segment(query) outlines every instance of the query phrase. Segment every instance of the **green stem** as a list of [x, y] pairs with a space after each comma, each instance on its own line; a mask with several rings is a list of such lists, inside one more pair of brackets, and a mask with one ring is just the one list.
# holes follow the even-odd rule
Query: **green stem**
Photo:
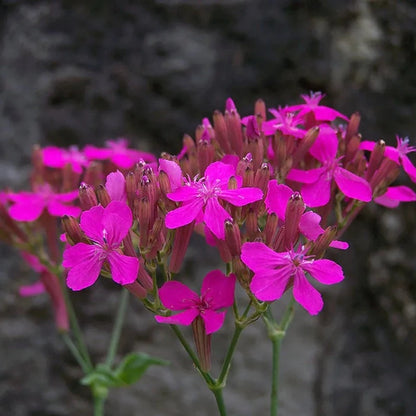
[[94, 416], [104, 416], [104, 405], [106, 398], [101, 396], [102, 395], [94, 395]]
[[223, 398], [223, 396], [222, 392], [223, 388], [213, 388], [215, 389], [211, 389], [215, 397], [220, 416], [227, 416], [227, 414]]
[[86, 375], [89, 371], [89, 367], [81, 353], [79, 351], [77, 347], [73, 342], [72, 340], [66, 332], [62, 332], [61, 335], [64, 342], [73, 355], [75, 359]]
[[82, 332], [74, 309], [71, 301], [66, 287], [63, 281], [63, 277], [59, 273], [58, 277], [62, 291], [64, 299], [68, 313], [71, 328], [77, 344], [77, 349], [81, 355], [85, 364], [88, 369], [85, 373], [87, 373], [93, 370], [93, 365], [89, 355], [88, 350], [84, 341]]
[[280, 322], [277, 323], [272, 314], [271, 308], [270, 306], [262, 316], [267, 328], [269, 338], [272, 343], [272, 379], [271, 384], [270, 407], [270, 416], [278, 416], [278, 388], [279, 384], [278, 380], [279, 376], [279, 360], [281, 343], [286, 333], [286, 331], [293, 317], [294, 309], [294, 299], [292, 296], [284, 314]]
[[217, 385], [223, 387], [225, 384], [227, 376], [229, 371], [232, 358], [240, 335], [244, 327], [237, 325], [236, 324], [232, 340], [231, 340], [224, 362], [221, 371], [220, 375], [217, 381]]
[[123, 288], [122, 291], [119, 306], [117, 312], [116, 318], [111, 336], [109, 348], [107, 353], [106, 362], [105, 362], [109, 367], [113, 364], [117, 349], [121, 333], [122, 328], [124, 321], [128, 304], [129, 294], [128, 290]]
[[215, 381], [207, 372], [203, 371], [201, 367], [198, 359], [196, 355], [182, 334], [179, 328], [175, 325], [169, 325], [181, 343], [185, 350], [187, 352], [194, 364], [209, 387], [211, 388], [211, 386], [215, 386]]
[[280, 348], [282, 337], [271, 338], [272, 344], [272, 383], [271, 387], [270, 408], [270, 416], [276, 416], [278, 413], [278, 389], [279, 359]]

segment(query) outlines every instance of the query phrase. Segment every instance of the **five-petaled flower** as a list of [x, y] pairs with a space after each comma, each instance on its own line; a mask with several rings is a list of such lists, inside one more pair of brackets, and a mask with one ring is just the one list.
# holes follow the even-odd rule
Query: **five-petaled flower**
[[251, 291], [260, 301], [273, 301], [280, 298], [293, 281], [293, 295], [296, 301], [300, 304], [312, 315], [319, 313], [323, 306], [323, 301], [320, 294], [308, 281], [305, 275], [305, 271], [321, 283], [326, 284], [332, 284], [340, 282], [344, 277], [342, 269], [339, 265], [330, 260], [324, 259], [316, 260], [311, 256], [306, 255], [306, 248], [300, 247], [296, 250], [292, 249], [285, 252], [276, 252], [261, 242], [248, 242], [242, 245], [241, 259], [254, 273], [250, 286]]
[[80, 227], [87, 237], [91, 240], [93, 244], [79, 243], [71, 247], [67, 247], [63, 254], [63, 266], [69, 269], [67, 277], [67, 286], [74, 290], [81, 290], [95, 283], [105, 262], [109, 264], [110, 270], [114, 281], [123, 285], [132, 283], [136, 280], [139, 268], [139, 258], [122, 254], [120, 247], [123, 240], [127, 235], [132, 224], [132, 214], [130, 209], [125, 203], [118, 201], [113, 201], [105, 208], [99, 205], [81, 213]]
[[185, 325], [190, 325], [200, 315], [205, 325], [205, 330], [208, 335], [219, 330], [223, 324], [225, 317], [226, 311], [218, 311], [232, 305], [234, 301], [234, 292], [236, 279], [233, 274], [226, 276], [219, 270], [215, 270], [208, 273], [203, 280], [200, 296], [182, 283], [177, 281], [167, 281], [159, 290], [159, 297], [164, 307], [173, 311], [183, 311], [174, 315], [168, 316], [155, 315], [156, 322], [163, 323]]
[[236, 189], [228, 189], [229, 179], [235, 175], [235, 168], [231, 165], [220, 162], [214, 162], [208, 166], [203, 177], [198, 180], [188, 181], [184, 186], [178, 187], [175, 191], [168, 194], [168, 198], [177, 202], [185, 202], [182, 206], [167, 213], [165, 221], [167, 228], [174, 229], [191, 223], [195, 220], [199, 221], [203, 221], [210, 231], [219, 239], [224, 239], [224, 222], [232, 218], [229, 212], [222, 207], [219, 200], [223, 200], [235, 206], [243, 206], [261, 199], [263, 194], [260, 189], [252, 187], [244, 187]]

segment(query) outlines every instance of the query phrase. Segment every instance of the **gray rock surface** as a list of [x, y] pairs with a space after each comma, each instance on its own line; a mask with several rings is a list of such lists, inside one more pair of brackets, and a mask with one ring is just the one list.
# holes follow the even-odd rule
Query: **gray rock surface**
[[[27, 177], [31, 145], [100, 143], [109, 138], [125, 136], [142, 149], [179, 151], [182, 133], [191, 133], [202, 117], [209, 116], [216, 107], [222, 110], [226, 97], [233, 96], [242, 115], [251, 113], [254, 100], [260, 96], [271, 106], [297, 102], [299, 94], [318, 89], [328, 94], [325, 102], [348, 114], [358, 110], [362, 115], [362, 132], [367, 139], [383, 138], [393, 143], [395, 133], [416, 139], [416, 6], [412, 0], [356, 0], [345, 2], [334, 0], [233, 0], [88, 1], [58, 1], [0, 0], [0, 186], [23, 187]], [[323, 288], [326, 306], [321, 316], [312, 318], [299, 309], [283, 345], [281, 380], [282, 415], [323, 416], [343, 415], [372, 416], [413, 416], [416, 412], [415, 388], [416, 305], [415, 210], [414, 205], [391, 211], [370, 207], [347, 235], [352, 248], [336, 255], [349, 278], [337, 287]], [[88, 391], [77, 383], [80, 372], [55, 333], [47, 298], [22, 299], [17, 296], [17, 287], [33, 278], [9, 248], [0, 246], [0, 415], [27, 416], [91, 415]], [[139, 303], [131, 301], [121, 351], [141, 350], [170, 360], [169, 368], [153, 367], [140, 383], [126, 390], [113, 392], [108, 401], [108, 415], [215, 415], [215, 403], [167, 327], [157, 326]], [[267, 414], [270, 345], [265, 342], [260, 321], [243, 334], [225, 394], [231, 415], [247, 416]], [[111, 329], [108, 323], [117, 302], [118, 288], [101, 282], [93, 288], [75, 296], [95, 359], [101, 358]], [[196, 248], [188, 259], [186, 273], [191, 281], [213, 266]], [[220, 350], [227, 342], [225, 329], [217, 335]]]

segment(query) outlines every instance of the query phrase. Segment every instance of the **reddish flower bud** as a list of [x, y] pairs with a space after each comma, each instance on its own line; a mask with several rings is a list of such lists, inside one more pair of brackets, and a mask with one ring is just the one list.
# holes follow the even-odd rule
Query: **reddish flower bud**
[[305, 210], [305, 205], [301, 196], [299, 192], [295, 192], [288, 201], [286, 209], [285, 218], [286, 218], [285, 225], [285, 235], [284, 239], [285, 243], [285, 248], [289, 249], [293, 248], [298, 238], [299, 234], [299, 224], [301, 217]]
[[98, 206], [98, 202], [97, 197], [92, 187], [86, 183], [82, 183], [79, 188], [79, 197], [81, 208], [84, 211], [88, 210], [94, 206]]
[[102, 164], [98, 162], [91, 162], [87, 168], [83, 179], [83, 182], [94, 187], [95, 187], [103, 183], [104, 176], [103, 171]]
[[192, 323], [193, 335], [197, 353], [199, 360], [202, 371], [209, 372], [211, 365], [211, 334], [206, 334], [205, 324], [201, 316], [197, 316]]
[[240, 230], [238, 224], [234, 223], [228, 220], [225, 223], [225, 241], [232, 256], [239, 256], [241, 253], [241, 239]]
[[373, 175], [377, 169], [379, 169], [384, 157], [385, 147], [386, 145], [384, 140], [380, 139], [376, 144], [372, 152], [371, 153], [367, 171], [366, 176], [366, 181], [370, 181]]
[[111, 198], [108, 192], [104, 186], [104, 185], [100, 184], [96, 189], [96, 192], [97, 198], [100, 204], [104, 207], [105, 207], [111, 202]]
[[84, 240], [86, 240], [85, 239], [81, 230], [78, 220], [73, 217], [72, 217], [65, 215], [62, 219], [62, 223], [63, 229], [67, 236], [67, 241], [72, 245], [74, 245]]
[[227, 128], [225, 120], [223, 115], [220, 111], [216, 110], [213, 115], [214, 128], [215, 132], [215, 136], [217, 141], [225, 154], [232, 154], [231, 148], [230, 141], [229, 143]]

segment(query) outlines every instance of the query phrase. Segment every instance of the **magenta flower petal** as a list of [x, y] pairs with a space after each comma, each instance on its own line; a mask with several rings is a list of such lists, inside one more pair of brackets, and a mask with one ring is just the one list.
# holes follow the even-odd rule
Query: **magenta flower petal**
[[177, 281], [167, 281], [159, 290], [159, 297], [164, 307], [171, 310], [181, 310], [193, 307], [197, 304], [200, 298], [197, 294], [182, 283]]
[[262, 301], [273, 301], [280, 298], [283, 294], [285, 290], [292, 273], [292, 268], [290, 264], [286, 265], [275, 270], [270, 269], [254, 274], [254, 275], [250, 284], [250, 289], [257, 298]]
[[316, 315], [322, 310], [323, 306], [323, 302], [322, 297], [320, 294], [308, 281], [301, 270], [297, 270], [296, 276], [294, 280], [293, 295], [296, 301], [300, 304], [312, 315]]
[[112, 172], [107, 176], [106, 180], [105, 187], [112, 201], [117, 201], [126, 202], [126, 181], [124, 176], [121, 172], [117, 170], [116, 172]]
[[204, 204], [204, 200], [200, 198], [196, 198], [180, 207], [173, 210], [167, 213], [165, 219], [165, 224], [168, 229], [174, 229], [189, 224], [196, 219], [201, 212]]
[[19, 295], [23, 297], [29, 297], [39, 295], [43, 293], [46, 291], [45, 287], [41, 281], [40, 280], [32, 284], [21, 286], [19, 289]]
[[205, 301], [209, 303], [214, 310], [231, 306], [234, 301], [234, 294], [236, 278], [233, 274], [226, 276], [219, 270], [213, 270], [207, 274], [202, 283], [201, 294]]
[[90, 286], [98, 279], [101, 269], [103, 261], [100, 260], [100, 254], [103, 250], [101, 248], [94, 245], [90, 245], [83, 243], [79, 243], [74, 246], [66, 248], [63, 254], [63, 266], [70, 269], [67, 276], [67, 286], [75, 291], [81, 290]]
[[259, 188], [251, 187], [250, 187], [236, 189], [230, 190], [223, 190], [219, 196], [220, 198], [225, 200], [235, 206], [243, 206], [256, 201], [261, 200], [263, 196], [263, 192]]
[[9, 210], [9, 214], [14, 220], [21, 221], [34, 221], [38, 219], [42, 213], [45, 207], [45, 203], [42, 198], [35, 194], [25, 193], [19, 194], [13, 194], [9, 196], [15, 203]]
[[74, 217], [78, 217], [81, 213], [81, 209], [80, 208], [75, 206], [62, 204], [62, 203], [57, 200], [54, 200], [49, 203], [47, 208], [49, 213], [53, 216], [60, 217], [66, 215]]
[[216, 198], [211, 198], [207, 200], [204, 215], [204, 222], [206, 225], [218, 239], [225, 239], [225, 231], [224, 224], [226, 220], [231, 219], [231, 215], [221, 206]]
[[215, 180], [219, 180], [218, 181], [219, 186], [227, 186], [230, 178], [235, 175], [235, 168], [231, 165], [220, 162], [214, 162], [209, 165], [206, 169], [204, 175], [205, 178], [210, 178], [211, 182]]
[[327, 170], [324, 166], [320, 168], [305, 170], [291, 169], [288, 174], [287, 177], [288, 180], [292, 180], [298, 182], [309, 184], [311, 184], [317, 182], [325, 172]]
[[86, 211], [81, 214], [80, 221], [80, 228], [85, 232], [86, 236], [96, 242], [103, 243], [103, 235], [104, 227], [102, 223], [103, 216], [105, 211], [101, 205], [93, 207]]
[[372, 192], [371, 187], [366, 180], [352, 173], [347, 170], [340, 167], [337, 167], [334, 171], [334, 179], [337, 184], [342, 192], [347, 196], [351, 198], [366, 202], [372, 201]]
[[112, 201], [105, 209], [102, 219], [102, 223], [106, 231], [106, 235], [107, 241], [110, 247], [118, 247], [122, 241], [128, 233], [133, 221], [131, 209], [124, 203], [119, 201]]
[[317, 239], [319, 235], [321, 235], [325, 230], [320, 226], [321, 218], [319, 215], [311, 211], [309, 211], [304, 213], [301, 217], [299, 224], [299, 229], [303, 235], [305, 235], [308, 239], [313, 241]]
[[317, 260], [310, 263], [304, 263], [301, 268], [311, 274], [311, 276], [317, 280], [321, 283], [328, 285], [337, 283], [343, 280], [344, 276], [342, 268], [336, 263], [330, 260], [325, 259]]
[[405, 186], [396, 186], [392, 187], [388, 187], [386, 192], [382, 195], [376, 198], [375, 197], [375, 202], [381, 205], [385, 206], [389, 208], [394, 208], [398, 206], [402, 202], [407, 202], [416, 201], [416, 193], [412, 189]]
[[403, 168], [405, 172], [409, 175], [410, 179], [415, 183], [416, 183], [416, 168], [412, 163], [409, 158], [405, 155], [402, 155], [401, 159]]
[[245, 265], [246, 265], [252, 270], [257, 273], [257, 272], [261, 273], [270, 269], [273, 269], [277, 266], [282, 266], [288, 264], [289, 260], [287, 254], [288, 253], [277, 253], [263, 243], [259, 242], [247, 242], [242, 245], [241, 254], [241, 259]]
[[182, 179], [183, 175], [182, 171], [180, 167], [176, 162], [163, 159], [159, 159], [159, 171], [164, 171], [167, 175], [169, 179], [172, 191], [174, 191], [178, 188], [182, 186]]
[[370, 141], [362, 141], [360, 144], [359, 148], [363, 150], [372, 151], [374, 148], [376, 144], [376, 142]]
[[182, 325], [189, 326], [199, 314], [199, 310], [196, 308], [190, 308], [192, 309], [187, 309], [174, 315], [170, 316], [164, 316], [156, 315], [155, 320], [159, 323], [163, 323], [177, 325]]
[[345, 250], [349, 248], [349, 244], [346, 242], [345, 242], [338, 240], [333, 240], [329, 245], [329, 247], [338, 249], [343, 250]]
[[317, 207], [326, 205], [329, 202], [331, 193], [331, 187], [332, 179], [324, 177], [319, 181], [309, 184], [309, 183], [302, 186], [302, 196], [305, 203], [307, 205], [310, 207]]
[[271, 180], [268, 184], [268, 188], [267, 195], [265, 199], [265, 204], [267, 208], [269, 213], [272, 212], [276, 214], [281, 221], [285, 221], [285, 216], [287, 204], [290, 198], [294, 192], [291, 188], [286, 185], [282, 184], [278, 184], [277, 180]]
[[62, 202], [71, 202], [78, 198], [79, 194], [79, 191], [77, 190], [73, 190], [75, 191], [68, 192], [66, 193], [54, 194], [54, 199], [59, 201]]
[[121, 254], [116, 251], [113, 251], [108, 254], [108, 263], [109, 261], [112, 277], [112, 279], [117, 283], [122, 285], [129, 284], [133, 283], [137, 278], [139, 267], [139, 262], [138, 258]]
[[173, 201], [178, 202], [187, 202], [193, 200], [198, 197], [198, 189], [194, 186], [190, 185], [186, 185], [178, 188], [173, 192], [167, 194], [167, 197]]
[[316, 120], [321, 121], [332, 121], [336, 119], [337, 118], [341, 118], [348, 121], [348, 117], [337, 111], [336, 110], [326, 106], [317, 106], [312, 110], [314, 114]]
[[201, 312], [201, 316], [204, 322], [205, 326], [205, 330], [207, 335], [211, 334], [214, 332], [218, 331], [222, 326], [223, 325], [226, 313], [225, 311], [221, 311], [219, 312], [209, 309], [206, 310]]
[[315, 157], [318, 161], [324, 162], [330, 160], [334, 160], [336, 156], [338, 147], [338, 140], [336, 131], [331, 127], [327, 125], [319, 125], [319, 132], [318, 136], [309, 151], [311, 155]]

